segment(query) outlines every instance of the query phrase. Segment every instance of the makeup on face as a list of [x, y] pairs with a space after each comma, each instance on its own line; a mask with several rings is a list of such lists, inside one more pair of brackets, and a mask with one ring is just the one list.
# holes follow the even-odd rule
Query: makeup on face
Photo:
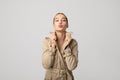
[[54, 18], [53, 23], [55, 30], [65, 31], [68, 25], [68, 22], [66, 16], [65, 16], [62, 14], [57, 14]]

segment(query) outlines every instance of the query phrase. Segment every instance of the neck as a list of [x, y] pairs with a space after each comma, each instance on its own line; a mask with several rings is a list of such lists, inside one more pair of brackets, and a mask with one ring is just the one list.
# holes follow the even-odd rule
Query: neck
[[56, 32], [57, 40], [60, 41], [62, 40], [63, 42], [65, 38], [66, 31], [54, 31]]

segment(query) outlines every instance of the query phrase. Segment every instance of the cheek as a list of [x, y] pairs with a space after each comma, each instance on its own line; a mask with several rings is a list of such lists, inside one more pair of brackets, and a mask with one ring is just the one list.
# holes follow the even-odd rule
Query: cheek
[[57, 23], [54, 23], [55, 28], [56, 27], [60, 24], [56, 22]]
[[66, 23], [64, 25], [67, 29], [68, 24]]
[[55, 28], [57, 28], [57, 24], [54, 23], [53, 26]]

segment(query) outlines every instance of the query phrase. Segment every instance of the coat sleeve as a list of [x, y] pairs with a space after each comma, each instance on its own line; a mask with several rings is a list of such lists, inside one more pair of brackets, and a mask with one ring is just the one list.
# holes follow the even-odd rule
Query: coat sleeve
[[65, 56], [64, 54], [65, 59], [68, 69], [72, 71], [73, 70], [77, 67], [78, 61], [78, 44], [75, 40], [72, 45], [71, 43], [72, 47], [71, 49], [69, 46], [64, 50]]
[[46, 39], [43, 41], [42, 48], [42, 64], [45, 69], [48, 69], [52, 67], [54, 61], [54, 57], [56, 49], [51, 47], [50, 46], [49, 41], [50, 40]]

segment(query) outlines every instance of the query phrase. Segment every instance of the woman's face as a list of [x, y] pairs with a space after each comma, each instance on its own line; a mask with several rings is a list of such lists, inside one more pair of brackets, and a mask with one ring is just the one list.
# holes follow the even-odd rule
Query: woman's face
[[68, 25], [68, 23], [65, 16], [61, 14], [59, 14], [55, 16], [53, 24], [56, 31], [65, 31]]

